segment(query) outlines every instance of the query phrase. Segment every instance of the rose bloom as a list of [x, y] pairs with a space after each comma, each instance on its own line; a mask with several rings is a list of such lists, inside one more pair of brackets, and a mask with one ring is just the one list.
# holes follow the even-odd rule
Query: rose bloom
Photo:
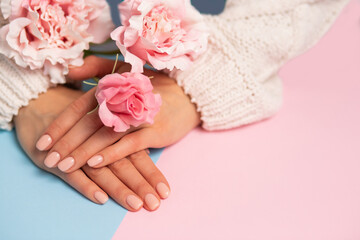
[[143, 72], [143, 65], [147, 62], [158, 70], [166, 69], [170, 70], [177, 69], [184, 70], [189, 67], [194, 60], [206, 49], [208, 36], [206, 26], [200, 13], [191, 5], [190, 0], [126, 0], [119, 4], [120, 17], [123, 25], [114, 30], [111, 34], [111, 38], [116, 41], [117, 45], [124, 56], [126, 61], [132, 65], [132, 72]]
[[127, 72], [122, 74], [115, 73], [106, 76], [100, 80], [95, 95], [99, 105], [99, 117], [106, 127], [114, 127], [114, 131], [119, 132], [124, 132], [130, 128], [130, 125], [137, 127], [142, 124], [145, 123], [153, 124], [154, 118], [160, 108], [162, 102], [159, 94], [152, 94], [153, 87], [149, 78], [141, 73], [131, 73]]
[[1, 6], [4, 17], [9, 18], [9, 23], [0, 29], [0, 52], [10, 58], [14, 59], [17, 64], [22, 67], [29, 67], [32, 69], [39, 69], [43, 68], [46, 75], [50, 75], [52, 83], [64, 83], [64, 74], [68, 74], [68, 65], [79, 66], [83, 65], [83, 50], [89, 49], [89, 42], [100, 43], [106, 40], [114, 27], [111, 19], [110, 10], [106, 0], [2, 0]]

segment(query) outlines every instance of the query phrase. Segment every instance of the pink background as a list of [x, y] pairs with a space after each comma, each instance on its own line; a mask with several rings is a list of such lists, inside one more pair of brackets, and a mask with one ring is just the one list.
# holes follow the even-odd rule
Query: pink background
[[272, 119], [253, 125], [226, 132], [210, 133], [197, 129], [176, 145], [166, 149], [158, 162], [159, 167], [167, 177], [172, 187], [172, 196], [164, 202], [158, 211], [151, 213], [144, 210], [138, 213], [128, 213], [115, 235], [113, 239], [252, 239], [256, 240], [273, 239], [279, 240], [300, 239], [330, 240], [335, 239], [360, 239], [360, 25], [360, 1], [353, 0], [330, 31], [315, 48], [286, 65], [280, 74], [284, 82], [284, 105], [280, 113]]

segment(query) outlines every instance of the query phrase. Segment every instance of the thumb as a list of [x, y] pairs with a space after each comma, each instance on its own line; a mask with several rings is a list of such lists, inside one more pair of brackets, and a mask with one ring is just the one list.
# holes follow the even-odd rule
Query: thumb
[[[71, 81], [80, 81], [88, 79], [94, 77], [98, 77], [100, 78], [106, 75], [111, 73], [114, 67], [115, 61], [113, 60], [108, 59], [95, 56], [89, 56], [84, 59], [84, 63], [82, 66], [78, 67], [70, 68], [69, 75], [68, 73], [67, 78]], [[116, 67], [116, 71], [121, 67], [127, 64], [119, 60]]]

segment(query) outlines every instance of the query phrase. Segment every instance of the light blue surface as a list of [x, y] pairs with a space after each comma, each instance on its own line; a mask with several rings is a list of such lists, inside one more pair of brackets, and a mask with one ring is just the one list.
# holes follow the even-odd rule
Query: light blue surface
[[[127, 211], [110, 199], [105, 205], [98, 205], [88, 200], [70, 187], [60, 179], [36, 167], [21, 149], [17, 142], [14, 131], [10, 132], [0, 131], [0, 149], [1, 155], [0, 160], [1, 164], [0, 171], [0, 240], [65, 240], [80, 239], [93, 240], [111, 239]], [[156, 162], [161, 154], [162, 150], [151, 150], [151, 158]]]

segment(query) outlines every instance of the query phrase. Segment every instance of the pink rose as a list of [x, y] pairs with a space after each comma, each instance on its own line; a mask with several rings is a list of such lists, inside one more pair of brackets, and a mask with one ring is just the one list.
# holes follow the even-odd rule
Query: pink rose
[[9, 23], [0, 29], [0, 52], [10, 58], [14, 59], [19, 66], [26, 67], [33, 69], [44, 69], [44, 73], [50, 75], [52, 83], [64, 83], [64, 74], [68, 74], [68, 65], [79, 66], [83, 65], [83, 50], [89, 49], [89, 42], [100, 43], [106, 40], [114, 27], [111, 19], [110, 10], [106, 0], [5, 0], [1, 2], [2, 11], [5, 16], [9, 18]]
[[152, 92], [153, 88], [150, 79], [146, 76], [140, 73], [131, 73], [127, 72], [122, 74], [115, 73], [106, 76], [100, 80], [95, 95], [99, 105], [99, 117], [106, 127], [114, 127], [114, 131], [119, 132], [124, 132], [132, 126], [137, 127], [144, 123], [152, 124], [155, 116], [160, 109], [161, 103], [161, 98], [159, 94], [153, 94]]
[[206, 26], [200, 13], [191, 5], [190, 0], [126, 0], [119, 4], [120, 17], [123, 25], [114, 30], [111, 34], [112, 39], [116, 41], [117, 45], [124, 56], [126, 61], [132, 65], [132, 72], [143, 72], [143, 66], [146, 62], [150, 63], [153, 67], [159, 70], [165, 69], [172, 70], [175, 68], [182, 70], [188, 68], [191, 64], [200, 54], [204, 52], [207, 46], [207, 40], [208, 36]]

